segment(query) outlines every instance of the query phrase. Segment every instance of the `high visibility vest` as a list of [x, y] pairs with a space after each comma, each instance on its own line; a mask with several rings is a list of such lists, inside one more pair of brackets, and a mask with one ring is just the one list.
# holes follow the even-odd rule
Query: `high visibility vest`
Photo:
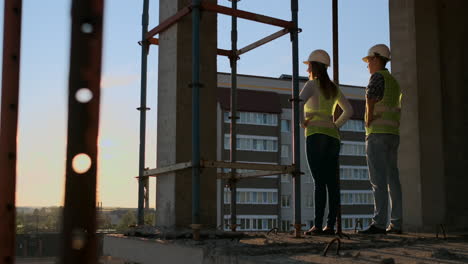
[[[402, 94], [398, 83], [390, 73], [386, 69], [378, 72], [383, 75], [384, 79], [384, 95], [381, 101], [377, 102], [374, 107], [373, 117], [374, 117], [369, 127], [366, 127], [366, 135], [373, 133], [382, 133], [399, 135], [399, 130], [401, 111], [401, 102]], [[365, 116], [365, 120], [367, 120], [367, 116]]]
[[[320, 89], [316, 89], [319, 93], [318, 107], [314, 110], [308, 103], [304, 104], [304, 115], [305, 120], [309, 120], [308, 124], [305, 130], [305, 137], [318, 133], [327, 135], [335, 138], [340, 139], [339, 133], [334, 123], [333, 119], [333, 115], [335, 111], [339, 96], [342, 95], [338, 88], [338, 95], [334, 98], [327, 99], [321, 94]], [[318, 79], [314, 81], [318, 83]]]

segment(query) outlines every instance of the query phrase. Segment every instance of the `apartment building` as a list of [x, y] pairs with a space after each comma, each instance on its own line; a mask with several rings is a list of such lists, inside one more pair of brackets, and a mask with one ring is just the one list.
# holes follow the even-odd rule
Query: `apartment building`
[[[238, 100], [237, 161], [242, 162], [250, 162], [270, 164], [292, 164], [292, 143], [291, 102], [291, 76], [283, 75], [277, 78], [243, 75], [238, 75]], [[347, 122], [341, 130], [342, 140], [340, 160], [341, 194], [343, 221], [343, 229], [352, 229], [357, 219], [361, 219], [365, 227], [369, 223], [373, 209], [373, 198], [368, 180], [365, 153], [363, 114], [364, 110], [364, 88], [344, 85], [340, 88], [350, 100], [355, 112], [351, 120]], [[293, 221], [293, 182], [290, 175], [285, 174], [240, 180], [237, 185], [237, 217], [238, 231], [265, 231], [277, 226], [282, 231], [292, 230]], [[230, 74], [218, 72], [218, 159], [228, 161], [230, 157]], [[304, 173], [301, 177], [301, 187], [302, 221], [308, 229], [313, 225], [314, 213], [314, 188], [313, 179], [307, 165], [304, 146], [304, 136], [301, 128], [301, 169]], [[227, 231], [230, 221], [230, 191], [226, 186], [226, 181], [218, 180], [218, 224], [223, 224]], [[300, 77], [300, 88], [308, 80], [304, 77]]]

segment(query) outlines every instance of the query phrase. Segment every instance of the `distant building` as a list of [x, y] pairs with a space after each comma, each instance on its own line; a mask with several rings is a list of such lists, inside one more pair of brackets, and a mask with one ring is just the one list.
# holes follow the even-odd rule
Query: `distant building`
[[[292, 164], [292, 143], [291, 102], [291, 76], [283, 75], [277, 78], [243, 75], [238, 75], [238, 114], [237, 158], [238, 162], [250, 162], [270, 164]], [[341, 198], [343, 219], [342, 223], [343, 229], [352, 229], [357, 219], [361, 219], [364, 226], [368, 225], [373, 213], [373, 198], [367, 172], [365, 153], [365, 138], [363, 118], [364, 112], [364, 87], [341, 85], [342, 92], [349, 98], [354, 110], [354, 116], [341, 128], [342, 144], [340, 156]], [[277, 227], [284, 231], [291, 230], [293, 222], [293, 186], [291, 176], [285, 174], [240, 180], [237, 185], [237, 216], [238, 230], [245, 231], [269, 230], [273, 227]], [[230, 137], [230, 74], [218, 72], [218, 159], [229, 161]], [[314, 184], [304, 153], [304, 136], [301, 128], [301, 169], [304, 173], [301, 179], [302, 222], [308, 228], [312, 226], [314, 217]], [[230, 221], [230, 192], [224, 180], [218, 182], [218, 224], [223, 224], [227, 231]], [[308, 78], [300, 77], [300, 90]]]

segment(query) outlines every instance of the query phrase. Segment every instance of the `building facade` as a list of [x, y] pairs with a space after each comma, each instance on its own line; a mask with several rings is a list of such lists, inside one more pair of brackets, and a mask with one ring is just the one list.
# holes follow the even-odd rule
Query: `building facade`
[[[283, 75], [277, 78], [243, 75], [238, 75], [237, 161], [287, 165], [292, 164], [292, 146], [291, 97], [291, 76]], [[341, 85], [341, 89], [353, 105], [354, 115], [341, 129], [342, 145], [340, 155], [341, 198], [342, 208], [342, 226], [344, 230], [353, 229], [356, 222], [360, 218], [365, 228], [370, 222], [373, 210], [373, 197], [368, 177], [365, 154], [364, 109], [364, 87]], [[293, 201], [293, 181], [291, 175], [284, 174], [239, 180], [237, 184], [237, 222], [239, 231], [267, 231], [276, 226], [283, 231], [292, 230], [294, 206]], [[230, 161], [230, 74], [218, 73], [218, 89], [217, 93], [218, 103], [218, 160]], [[301, 128], [301, 171], [305, 174], [301, 175], [301, 195], [302, 217], [301, 222], [309, 229], [314, 223], [314, 181], [307, 164], [303, 131]], [[230, 191], [225, 180], [218, 180], [218, 225], [222, 225], [228, 231], [230, 222]], [[308, 79], [300, 77], [300, 89]]]

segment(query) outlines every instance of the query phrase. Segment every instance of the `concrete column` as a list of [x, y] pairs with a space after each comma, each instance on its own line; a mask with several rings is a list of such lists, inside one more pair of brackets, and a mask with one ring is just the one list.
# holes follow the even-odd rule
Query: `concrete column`
[[[467, 154], [467, 123], [462, 116], [467, 114], [462, 93], [466, 93], [466, 78], [467, 66], [466, 53], [462, 47], [467, 47], [466, 36], [467, 23], [460, 11], [465, 4], [463, 0], [446, 1], [442, 0], [390, 0], [390, 35], [392, 54], [392, 71], [402, 87], [403, 93], [401, 131], [401, 142], [399, 156], [400, 176], [403, 189], [404, 223], [405, 230], [418, 231], [434, 231], [435, 225], [440, 224], [450, 225], [450, 230], [467, 228], [468, 218], [468, 206], [465, 200], [468, 183], [466, 158]], [[461, 39], [465, 37], [465, 44]]]
[[[191, 90], [190, 86], [192, 73], [191, 69], [192, 53], [191, 42], [192, 36], [191, 15], [188, 15], [168, 30], [160, 35], [158, 70], [158, 114], [157, 137], [157, 166], [161, 167], [191, 160]], [[216, 80], [217, 18], [216, 14], [203, 12], [201, 18], [201, 41], [200, 45], [201, 59], [201, 81], [203, 85], [200, 92], [201, 140], [201, 159], [216, 159]], [[157, 178], [156, 197], [156, 225], [172, 228], [187, 228], [191, 222], [191, 170], [187, 170], [162, 176]], [[201, 224], [216, 226], [216, 175], [214, 169], [203, 169], [201, 176]], [[160, 23], [192, 2], [189, 0], [160, 0]], [[209, 0], [215, 4], [216, 0]]]

